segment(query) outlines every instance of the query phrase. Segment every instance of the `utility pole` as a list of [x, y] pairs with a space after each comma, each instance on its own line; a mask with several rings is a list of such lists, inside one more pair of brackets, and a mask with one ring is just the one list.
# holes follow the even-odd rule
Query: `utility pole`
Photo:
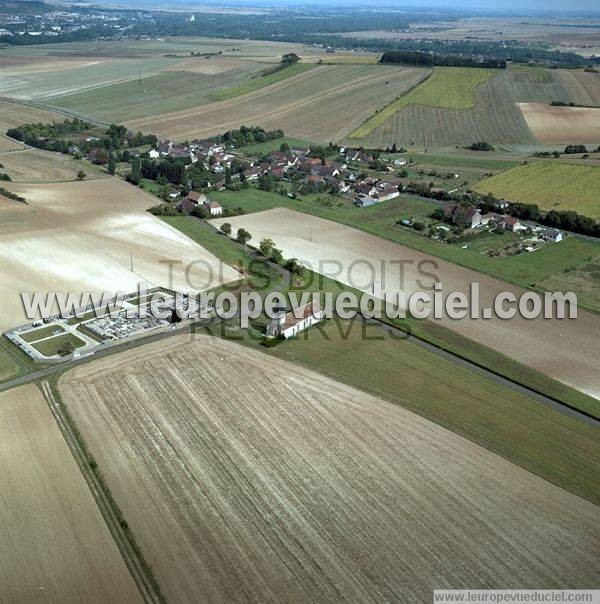
[[140, 68], [138, 71], [138, 85], [142, 86], [141, 70]]
[[133, 253], [134, 252], [130, 251], [130, 271], [133, 272]]

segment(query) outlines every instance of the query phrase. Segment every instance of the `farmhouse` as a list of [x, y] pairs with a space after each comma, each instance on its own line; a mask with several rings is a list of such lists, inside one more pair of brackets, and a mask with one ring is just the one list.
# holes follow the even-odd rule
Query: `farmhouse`
[[210, 203], [205, 204], [205, 206], [209, 211], [212, 216], [218, 216], [222, 215], [223, 211], [222, 207], [220, 203], [213, 201], [208, 202]]
[[282, 310], [279, 314], [266, 328], [266, 334], [268, 338], [277, 337], [283, 337], [288, 338], [293, 336], [324, 319], [324, 313], [318, 301], [313, 299], [313, 301], [293, 311], [286, 313]]
[[203, 193], [194, 191], [193, 190], [188, 193], [186, 199], [197, 205], [198, 204], [205, 204], [208, 200], [208, 198]]
[[555, 243], [561, 241], [563, 238], [563, 234], [556, 229], [548, 229], [543, 233], [542, 238], [549, 242]]
[[504, 230], [513, 231], [521, 229], [521, 223], [517, 218], [510, 216], [503, 216], [500, 225]]

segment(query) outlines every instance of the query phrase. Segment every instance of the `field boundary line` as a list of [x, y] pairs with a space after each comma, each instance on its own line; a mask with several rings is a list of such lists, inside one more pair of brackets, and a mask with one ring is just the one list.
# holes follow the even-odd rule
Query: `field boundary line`
[[38, 385], [67, 444], [85, 480], [130, 573], [141, 595], [145, 602], [161, 604], [166, 601], [160, 590], [160, 587], [141, 551], [121, 511], [114, 500], [96, 464], [65, 406], [55, 385], [51, 385], [48, 381], [43, 380]]

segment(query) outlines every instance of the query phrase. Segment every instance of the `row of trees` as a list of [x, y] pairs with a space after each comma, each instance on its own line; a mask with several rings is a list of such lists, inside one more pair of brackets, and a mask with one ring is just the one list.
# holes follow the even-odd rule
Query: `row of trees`
[[250, 127], [242, 125], [239, 129], [230, 130], [221, 135], [213, 137], [208, 140], [228, 145], [232, 145], [237, 148], [257, 143], [261, 143], [282, 138], [285, 135], [281, 129], [267, 131], [260, 127]]
[[[275, 247], [274, 241], [269, 238], [263, 238], [258, 245], [258, 250], [264, 257], [281, 266], [294, 275], [298, 275], [302, 274], [303, 268], [296, 258], [285, 259], [281, 251]], [[252, 235], [244, 228], [239, 228], [236, 234], [236, 242], [246, 245], [252, 239]], [[232, 234], [232, 225], [229, 223], [223, 223], [220, 227], [221, 232], [228, 236]]]
[[[128, 132], [125, 126], [112, 124], [104, 130], [100, 130], [89, 122], [74, 118], [54, 123], [27, 123], [8, 130], [7, 135], [30, 146], [55, 152], [66, 153], [76, 147], [81, 154], [95, 151], [99, 156], [99, 160], [95, 163], [104, 164], [108, 163], [108, 152], [144, 145], [155, 145], [157, 141], [156, 135], [146, 135], [141, 132], [133, 134]], [[93, 140], [85, 140], [89, 137]]]
[[395, 64], [425, 66], [441, 66], [464, 67], [502, 69], [506, 69], [507, 65], [506, 60], [493, 58], [485, 58], [477, 59], [470, 56], [465, 56], [453, 54], [448, 54], [436, 55], [433, 53], [418, 51], [398, 50], [384, 52], [379, 62], [383, 64]]

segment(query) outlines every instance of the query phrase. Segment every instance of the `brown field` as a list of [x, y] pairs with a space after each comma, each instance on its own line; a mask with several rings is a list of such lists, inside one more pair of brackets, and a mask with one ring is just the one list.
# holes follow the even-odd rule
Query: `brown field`
[[0, 442], [0, 475], [2, 479], [0, 547], [3, 554], [0, 558], [0, 601], [5, 602], [142, 602], [141, 598], [109, 531], [40, 391], [34, 385], [29, 385], [0, 394], [0, 424], [2, 431]]
[[200, 591], [206, 601], [426, 601], [434, 587], [593, 587], [599, 574], [600, 520], [599, 508], [535, 476], [435, 424], [386, 401], [341, 384], [302, 367], [220, 339], [203, 336], [194, 341], [182, 336], [78, 367], [61, 377], [59, 388], [155, 574], [168, 601], [194, 601]]
[[[43, 184], [6, 183], [5, 187], [25, 197], [30, 205], [24, 205], [0, 196], [0, 273], [9, 277], [0, 281], [1, 307], [0, 330], [27, 322], [20, 298], [20, 292], [131, 292], [136, 290], [139, 282], [145, 282], [152, 286], [162, 285], [188, 291], [204, 289], [239, 278], [238, 272], [219, 262], [217, 258], [170, 226], [144, 210], [158, 202], [156, 198], [116, 178], [107, 177], [91, 181]], [[169, 278], [168, 260], [181, 261], [173, 270], [173, 280]], [[187, 266], [194, 261], [199, 262], [190, 269], [189, 284], [184, 276]], [[130, 270], [132, 254], [134, 271]]]
[[[0, 153], [12, 152], [12, 151], [24, 149], [25, 147], [23, 144], [0, 133]], [[0, 161], [0, 163], [5, 163], [4, 161]]]
[[262, 126], [268, 129], [283, 128], [287, 134], [321, 142], [337, 140], [355, 128], [371, 113], [417, 83], [426, 74], [424, 70], [372, 65], [346, 65], [322, 66], [251, 93], [223, 101], [208, 103], [201, 106], [155, 116], [131, 120], [126, 123], [130, 128], [153, 132], [160, 136], [180, 139], [211, 136], [244, 124]]
[[568, 143], [575, 141], [582, 143], [598, 143], [600, 139], [600, 108], [550, 106], [545, 104], [529, 103], [520, 103], [519, 107], [528, 126], [536, 138], [543, 143]]
[[56, 182], [75, 181], [79, 170], [84, 170], [87, 179], [91, 179], [106, 176], [105, 172], [90, 162], [75, 159], [70, 156], [62, 154], [31, 149], [17, 153], [0, 153], [0, 162], [4, 167], [1, 171], [7, 173], [15, 183]]
[[[335, 279], [370, 293], [373, 277], [378, 287], [391, 292], [404, 290], [409, 293], [431, 286], [432, 280], [418, 271], [417, 264], [422, 261], [428, 262], [422, 269], [438, 276], [446, 293], [461, 291], [468, 294], [471, 282], [480, 283], [480, 307], [493, 306], [493, 298], [500, 292], [511, 291], [518, 295], [525, 293], [524, 289], [390, 241], [323, 219], [281, 208], [214, 221], [217, 226], [226, 221], [232, 223], [234, 236], [240, 226], [251, 232], [254, 243], [264, 238], [271, 238], [287, 259], [293, 257], [306, 262], [317, 272], [338, 273]], [[600, 317], [580, 310], [576, 320], [553, 321], [544, 319], [528, 320], [516, 317], [511, 320], [492, 318], [488, 320], [462, 320], [440, 319], [441, 324], [474, 341], [498, 351], [592, 396], [600, 399], [600, 384], [598, 380], [596, 359], [600, 357], [600, 341], [595, 335], [600, 327]], [[401, 284], [399, 268], [389, 263], [400, 260], [413, 261], [407, 268]], [[353, 266], [351, 262], [367, 260], [374, 267], [373, 271], [363, 263]], [[382, 285], [381, 262], [386, 266], [386, 282]], [[342, 262], [342, 270], [338, 272], [335, 266], [336, 261]], [[332, 262], [320, 269], [319, 263], [323, 260]]]
[[55, 112], [8, 101], [0, 101], [0, 132], [3, 133], [8, 129], [28, 122], [42, 122], [46, 123], [56, 121], [63, 121], [65, 116]]

